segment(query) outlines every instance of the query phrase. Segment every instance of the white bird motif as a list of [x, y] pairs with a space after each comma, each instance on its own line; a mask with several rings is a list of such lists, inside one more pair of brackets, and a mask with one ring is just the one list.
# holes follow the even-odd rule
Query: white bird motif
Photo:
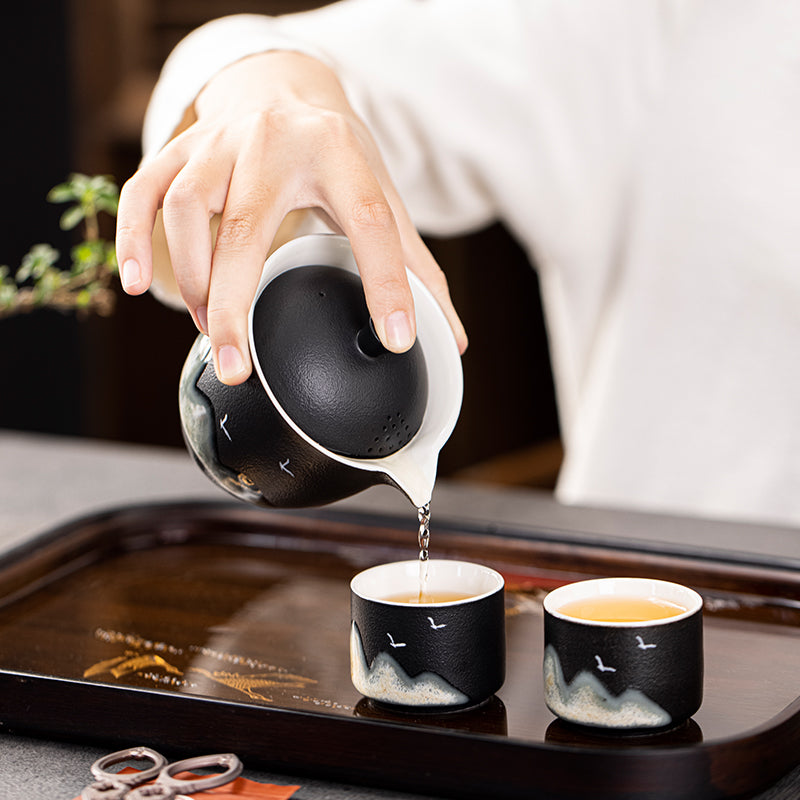
[[390, 645], [394, 648], [405, 647], [407, 643], [396, 643], [390, 633], [387, 633], [388, 639], [389, 637]]
[[643, 650], [657, 647], [657, 645], [653, 643], [647, 644], [643, 641], [643, 638], [639, 635], [635, 637], [638, 641], [637, 647]]
[[597, 669], [602, 672], [616, 672], [615, 668], [604, 665], [599, 655], [594, 655], [597, 663]]
[[226, 413], [224, 417], [219, 420], [220, 427], [228, 439], [229, 441], [233, 441], [225, 425], [228, 419], [228, 414]]
[[431, 628], [435, 630], [440, 629], [444, 627], [446, 627], [446, 623], [440, 624], [435, 624], [435, 623], [432, 617], [428, 616], [427, 618], [430, 622], [431, 624]]

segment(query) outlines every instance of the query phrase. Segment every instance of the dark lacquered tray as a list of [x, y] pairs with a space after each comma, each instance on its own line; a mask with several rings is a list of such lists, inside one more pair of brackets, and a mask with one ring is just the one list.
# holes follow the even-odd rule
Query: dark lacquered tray
[[[777, 564], [753, 564], [712, 554], [656, 552], [647, 546], [607, 547], [576, 534], [567, 541], [545, 532], [470, 529], [433, 520], [432, 555], [480, 561], [501, 570], [507, 581], [508, 678], [498, 696], [474, 711], [432, 716], [389, 713], [358, 696], [349, 676], [349, 579], [370, 564], [416, 556], [416, 522], [328, 511], [272, 512], [226, 503], [124, 507], [62, 526], [0, 560], [0, 723], [13, 730], [96, 740], [107, 745], [147, 744], [174, 752], [233, 751], [250, 766], [437, 795], [470, 798], [706, 798], [747, 796], [770, 784], [800, 762], [800, 574]], [[548, 589], [572, 580], [601, 575], [644, 575], [686, 582], [704, 594], [706, 671], [704, 706], [690, 722], [665, 734], [637, 737], [594, 735], [557, 721], [543, 705], [541, 682], [542, 633], [541, 600]]]

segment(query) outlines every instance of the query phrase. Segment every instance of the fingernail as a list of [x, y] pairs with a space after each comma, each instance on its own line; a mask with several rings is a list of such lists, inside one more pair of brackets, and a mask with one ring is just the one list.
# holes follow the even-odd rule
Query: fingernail
[[220, 348], [217, 354], [217, 361], [220, 373], [219, 377], [224, 382], [237, 379], [244, 370], [244, 362], [241, 353], [235, 346], [225, 345]]
[[142, 276], [140, 264], [134, 259], [128, 259], [120, 266], [120, 277], [123, 288], [127, 291], [137, 288], [141, 281]]
[[407, 313], [403, 311], [395, 311], [388, 316], [383, 323], [389, 349], [397, 351], [404, 351], [410, 348], [413, 343], [413, 334], [411, 324]]
[[200, 306], [195, 311], [198, 323], [202, 332], [206, 334], [208, 333], [208, 327], [207, 306]]

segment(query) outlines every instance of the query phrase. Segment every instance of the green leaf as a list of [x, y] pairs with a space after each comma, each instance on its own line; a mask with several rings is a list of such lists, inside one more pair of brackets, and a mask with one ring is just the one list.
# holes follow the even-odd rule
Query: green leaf
[[86, 216], [86, 211], [81, 205], [77, 205], [66, 210], [62, 215], [60, 221], [60, 226], [62, 230], [70, 230], [76, 227]]
[[83, 173], [74, 172], [69, 175], [68, 182], [73, 188], [77, 195], [81, 195], [90, 190], [91, 185], [93, 178]]
[[12, 308], [15, 302], [17, 294], [17, 289], [15, 285], [10, 283], [0, 284], [0, 307]]
[[105, 266], [113, 273], [118, 273], [118, 265], [114, 242], [106, 242], [106, 252], [104, 260]]
[[16, 275], [16, 280], [20, 283], [30, 278], [37, 280], [50, 268], [56, 263], [59, 257], [59, 252], [51, 246], [47, 244], [37, 244], [32, 247], [27, 254], [23, 257], [21, 265]]
[[96, 206], [99, 211], [103, 211], [114, 217], [116, 217], [118, 210], [119, 199], [118, 194], [115, 196], [98, 196], [96, 202]]
[[84, 288], [77, 294], [75, 300], [75, 304], [77, 308], [87, 308], [90, 306], [92, 298], [92, 294], [88, 288]]
[[52, 188], [47, 195], [47, 199], [49, 202], [58, 203], [76, 201], [78, 198], [72, 185], [68, 183], [62, 183]]
[[46, 294], [51, 294], [63, 285], [64, 281], [64, 275], [58, 270], [50, 268], [43, 273], [36, 285], [36, 289]]
[[52, 295], [55, 289], [54, 282], [46, 279], [40, 279], [33, 287], [33, 299], [35, 304], [41, 304], [47, 301]]
[[73, 274], [80, 274], [89, 269], [98, 267], [105, 264], [107, 256], [106, 250], [107, 246], [106, 242], [102, 240], [96, 240], [92, 241], [84, 241], [73, 247], [71, 253]]
[[66, 182], [59, 184], [51, 189], [47, 197], [49, 201], [58, 203], [69, 202], [75, 203], [84, 208], [84, 213], [88, 213], [90, 209], [95, 208], [115, 216], [117, 212], [119, 196], [119, 190], [112, 176], [98, 175], [90, 176], [80, 173], [72, 173]]

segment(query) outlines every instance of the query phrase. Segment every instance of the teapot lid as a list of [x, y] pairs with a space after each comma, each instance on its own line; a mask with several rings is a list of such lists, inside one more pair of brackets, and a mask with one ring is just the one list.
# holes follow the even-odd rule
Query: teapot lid
[[416, 435], [423, 421], [428, 400], [428, 373], [419, 340], [407, 351], [398, 355], [385, 349], [374, 332], [359, 275], [342, 268], [312, 264], [285, 270], [266, 283], [252, 310], [252, 344], [261, 372], [281, 409], [305, 434], [326, 449], [343, 456], [368, 459], [386, 457], [400, 450]]

